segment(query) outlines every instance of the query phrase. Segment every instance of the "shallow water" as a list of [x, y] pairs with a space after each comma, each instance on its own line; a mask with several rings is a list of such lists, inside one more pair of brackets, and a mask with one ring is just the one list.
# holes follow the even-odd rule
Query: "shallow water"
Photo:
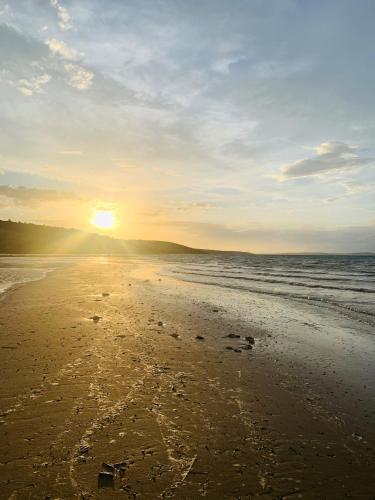
[[163, 269], [165, 273], [178, 279], [226, 288], [236, 289], [249, 292], [249, 294], [260, 294], [280, 297], [290, 302], [303, 301], [312, 306], [332, 306], [340, 309], [344, 312], [357, 314], [363, 320], [375, 326], [375, 256], [306, 256], [250, 255], [228, 254], [226, 255], [191, 255], [161, 257], [170, 264]]

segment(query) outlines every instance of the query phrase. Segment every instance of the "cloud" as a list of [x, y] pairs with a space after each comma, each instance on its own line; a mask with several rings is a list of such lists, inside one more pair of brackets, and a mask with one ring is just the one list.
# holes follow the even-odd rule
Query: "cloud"
[[278, 180], [284, 180], [302, 177], [321, 175], [331, 172], [335, 170], [340, 170], [358, 168], [370, 164], [375, 163], [375, 158], [361, 158], [357, 153], [358, 147], [339, 142], [323, 142], [314, 148], [316, 155], [311, 158], [298, 160], [290, 165], [286, 165], [282, 168]]
[[68, 74], [69, 80], [68, 79], [69, 85], [79, 90], [87, 90], [91, 87], [93, 82], [94, 74], [81, 66], [71, 63], [66, 63], [64, 66]]
[[1, 16], [10, 12], [10, 8], [9, 4], [5, 4], [3, 7], [0, 7], [0, 16]]
[[216, 208], [216, 205], [212, 204], [213, 203], [201, 202], [195, 202], [191, 203], [188, 203], [180, 205], [177, 209], [177, 210], [182, 211], [188, 211], [196, 209], [209, 209]]
[[21, 186], [0, 185], [0, 197], [4, 197], [12, 199], [15, 204], [28, 207], [36, 206], [46, 202], [76, 201], [81, 200], [78, 196], [72, 193], [54, 190], [50, 189], [32, 188]]
[[16, 85], [20, 92], [27, 96], [31, 96], [35, 93], [39, 93], [43, 92], [43, 88], [41, 88], [51, 80], [51, 76], [45, 73], [45, 74], [32, 78], [28, 80], [24, 79], [19, 80]]
[[57, 10], [57, 14], [59, 19], [59, 25], [62, 30], [67, 31], [65, 30], [69, 30], [73, 27], [72, 24], [72, 20], [70, 15], [66, 8], [60, 4], [58, 0], [50, 0], [50, 4]]
[[79, 59], [79, 55], [76, 50], [69, 47], [62, 41], [60, 41], [55, 38], [46, 41], [46, 44], [49, 48], [52, 54], [57, 55], [61, 57], [66, 60], [75, 61]]
[[76, 150], [64, 150], [59, 152], [60, 155], [73, 156], [81, 156], [83, 154], [82, 151]]

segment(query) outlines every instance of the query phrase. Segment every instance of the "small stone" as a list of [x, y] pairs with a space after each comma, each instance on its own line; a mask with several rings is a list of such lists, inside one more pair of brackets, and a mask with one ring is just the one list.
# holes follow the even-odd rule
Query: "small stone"
[[172, 333], [171, 336], [172, 337], [176, 339], [180, 338], [180, 336], [176, 333]]
[[98, 475], [98, 488], [113, 488], [114, 490], [114, 477], [113, 473], [109, 472], [100, 472]]
[[252, 350], [252, 348], [253, 348], [251, 344], [245, 344], [247, 345], [243, 345], [239, 346], [242, 348], [240, 349], [247, 350]]
[[90, 448], [87, 442], [82, 442], [81, 446], [79, 447], [78, 452], [79, 455], [83, 455], [88, 453]]
[[114, 473], [115, 471], [115, 467], [114, 465], [103, 462], [102, 465], [103, 469], [107, 472], [109, 472]]
[[219, 312], [219, 309], [213, 309], [213, 313], [214, 311], [215, 313]]
[[246, 336], [245, 339], [248, 342], [253, 345], [255, 344], [255, 340], [254, 337], [250, 336]]
[[229, 350], [233, 350], [233, 347], [231, 346], [226, 346], [226, 349]]
[[206, 338], [202, 337], [204, 336], [198, 335], [194, 338], [196, 338], [196, 340], [203, 340]]
[[241, 353], [242, 352], [241, 349], [236, 348], [235, 350], [234, 348], [234, 352]]
[[233, 338], [232, 339], [236, 338], [240, 338], [240, 335], [232, 333], [229, 334], [225, 337], [229, 338]]
[[165, 324], [161, 321], [158, 321], [157, 325], [158, 323], [158, 326], [162, 326]]
[[103, 297], [107, 297], [111, 295], [107, 292], [103, 292], [102, 295]]
[[101, 321], [99, 320], [103, 318], [102, 317], [97, 315], [95, 315], [89, 318], [89, 319], [93, 320], [93, 322], [97, 323], [97, 322]]

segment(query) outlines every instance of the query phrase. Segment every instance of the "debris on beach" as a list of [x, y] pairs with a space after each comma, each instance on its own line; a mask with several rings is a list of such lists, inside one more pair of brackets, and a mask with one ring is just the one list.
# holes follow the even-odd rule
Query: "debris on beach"
[[231, 346], [226, 346], [226, 349], [229, 350], [233, 350], [233, 347]]
[[162, 321], [158, 321], [157, 325], [158, 323], [158, 326], [164, 326], [164, 323]]
[[86, 454], [88, 453], [90, 448], [88, 443], [85, 441], [84, 440], [81, 444], [81, 445], [78, 450], [78, 454], [81, 455]]
[[96, 323], [99, 322], [102, 318], [102, 317], [97, 315], [94, 315], [88, 319], [94, 320], [92, 321]]
[[196, 340], [203, 340], [206, 338], [200, 335], [198, 335], [194, 338], [196, 338]]
[[110, 293], [106, 292], [103, 292], [102, 295], [102, 297], [106, 297], [110, 296]]
[[242, 348], [240, 349], [247, 350], [252, 350], [253, 348], [254, 347], [250, 344], [246, 344], [239, 346]]
[[114, 474], [110, 472], [100, 472], [98, 475], [98, 488], [110, 488], [114, 489]]
[[179, 339], [180, 338], [179, 334], [175, 333], [171, 333], [173, 334], [170, 334], [170, 336], [176, 339]]
[[250, 336], [246, 336], [245, 339], [248, 343], [249, 341], [249, 344], [253, 345], [255, 344], [255, 340], [254, 337]]
[[228, 338], [232, 338], [232, 339], [236, 338], [240, 338], [240, 335], [232, 333], [229, 334], [225, 336]]
[[215, 313], [219, 312], [219, 309], [213, 309], [213, 313], [214, 311]]

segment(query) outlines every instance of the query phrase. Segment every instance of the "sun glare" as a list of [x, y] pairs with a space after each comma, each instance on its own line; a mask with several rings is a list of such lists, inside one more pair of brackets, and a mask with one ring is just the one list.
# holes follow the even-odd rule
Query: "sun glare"
[[112, 229], [114, 228], [116, 224], [115, 215], [113, 211], [107, 210], [96, 210], [93, 215], [90, 222], [95, 226], [101, 229]]

